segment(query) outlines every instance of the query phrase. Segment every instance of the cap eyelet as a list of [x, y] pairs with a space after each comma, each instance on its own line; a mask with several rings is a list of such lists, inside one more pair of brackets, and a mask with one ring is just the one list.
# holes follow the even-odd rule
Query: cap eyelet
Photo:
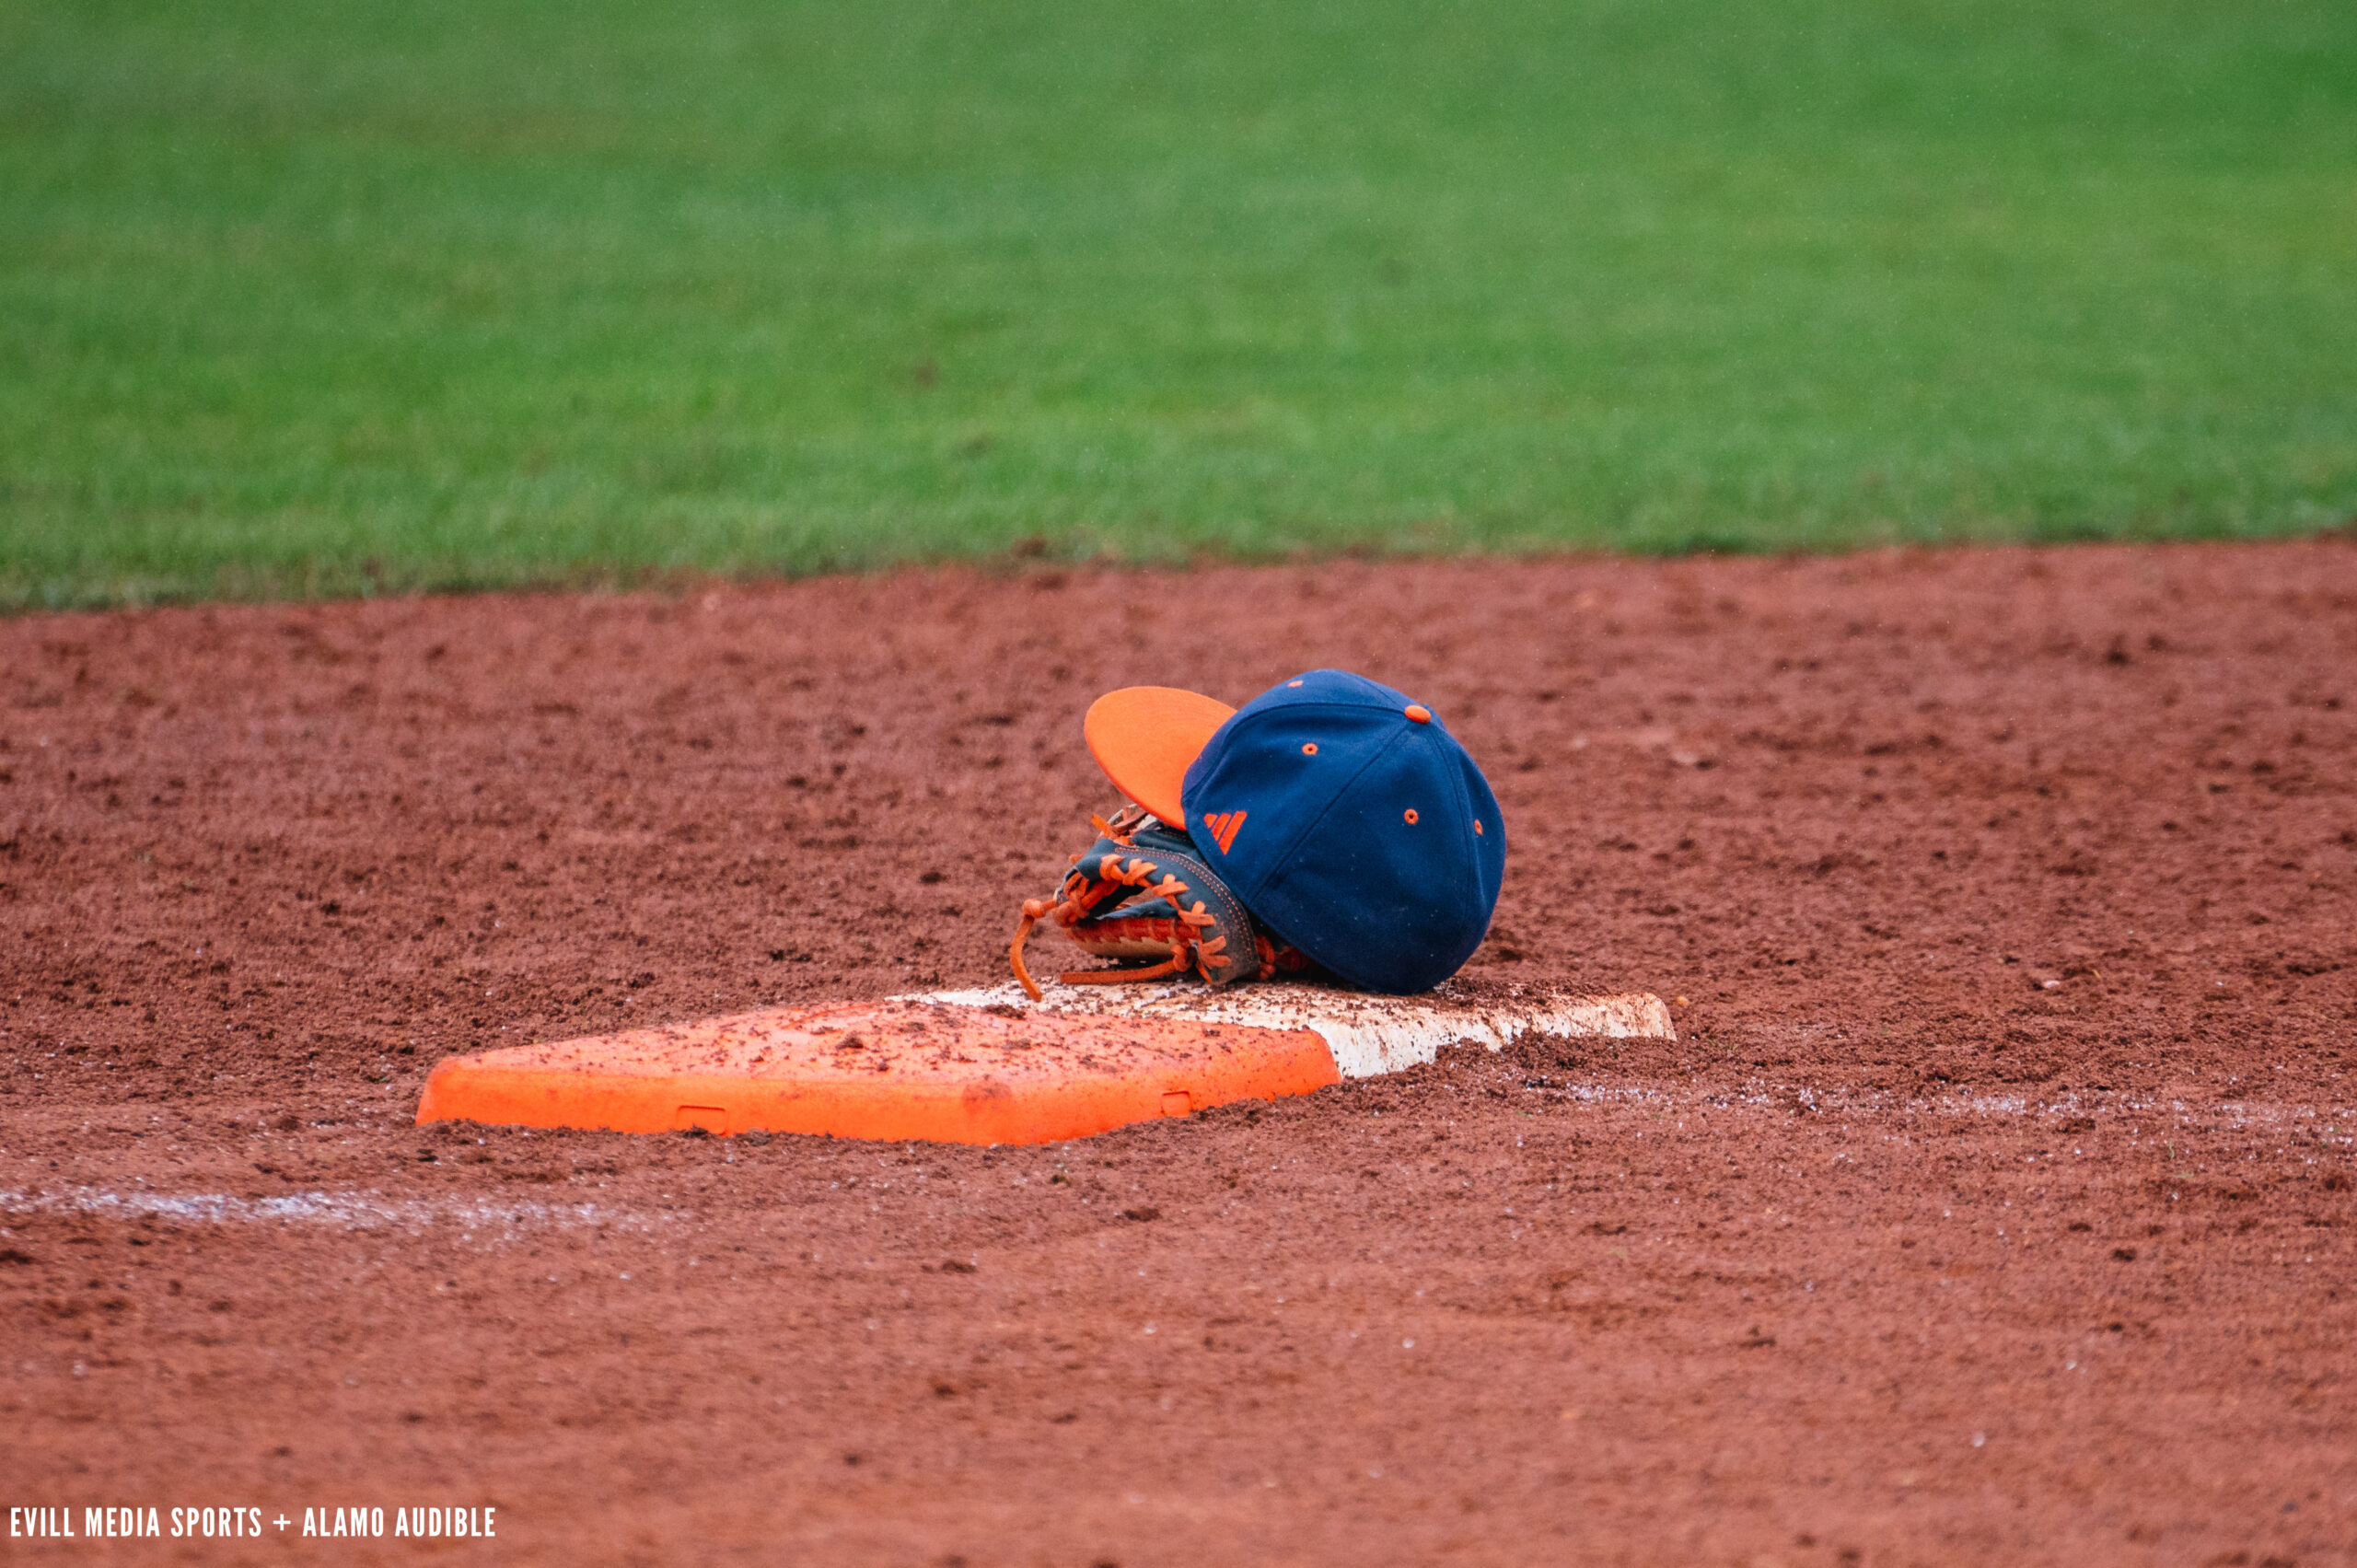
[[1300, 749], [1305, 756], [1316, 756], [1319, 750], [1317, 742], [1305, 742]]
[[1410, 825], [1415, 825], [1419, 819], [1419, 814], [1415, 808], [1410, 807], [1404, 812], [1404, 819]]
[[1405, 716], [1413, 722], [1420, 724], [1428, 724], [1432, 717], [1430, 711], [1422, 704], [1411, 704], [1404, 709]]
[[1286, 684], [1289, 689], [1299, 688], [1303, 686], [1304, 682], [1300, 679], [1295, 679], [1287, 682]]
[[1476, 819], [1473, 823], [1473, 830], [1478, 836], [1484, 834], [1484, 830], [1481, 819]]

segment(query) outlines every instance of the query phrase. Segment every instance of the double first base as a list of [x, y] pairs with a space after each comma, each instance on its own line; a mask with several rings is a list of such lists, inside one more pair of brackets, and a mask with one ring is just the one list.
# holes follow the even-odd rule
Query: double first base
[[633, 1132], [793, 1132], [850, 1138], [1014, 1144], [1061, 1141], [1237, 1101], [1295, 1095], [1432, 1061], [1448, 1045], [1480, 1045], [1496, 1051], [1523, 1037], [1676, 1039], [1668, 1010], [1657, 995], [1580, 996], [1538, 993], [1475, 1005], [1439, 993], [1403, 1000], [1293, 984], [1259, 984], [1224, 996], [1192, 985], [1101, 987], [1050, 984], [1038, 1005], [1015, 987], [901, 996], [877, 1002], [770, 1011], [446, 1059], [430, 1074], [416, 1120]]

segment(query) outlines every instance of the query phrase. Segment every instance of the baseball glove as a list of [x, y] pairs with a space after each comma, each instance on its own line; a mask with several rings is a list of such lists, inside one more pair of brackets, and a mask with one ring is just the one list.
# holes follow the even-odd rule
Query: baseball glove
[[1190, 839], [1132, 806], [1108, 821], [1091, 818], [1100, 836], [1088, 850], [1072, 858], [1072, 868], [1055, 897], [1025, 900], [1008, 956], [1015, 974], [1033, 1001], [1043, 995], [1024, 962], [1024, 947], [1036, 923], [1050, 920], [1086, 953], [1115, 961], [1116, 967], [1061, 974], [1065, 983], [1108, 983], [1151, 980], [1193, 971], [1214, 987], [1307, 967], [1306, 957], [1260, 930], [1247, 909], [1204, 863]]

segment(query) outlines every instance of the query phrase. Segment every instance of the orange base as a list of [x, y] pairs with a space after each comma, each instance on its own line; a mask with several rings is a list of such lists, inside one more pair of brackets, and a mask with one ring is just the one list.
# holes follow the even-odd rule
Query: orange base
[[447, 1059], [430, 1074], [416, 1119], [656, 1132], [698, 1128], [716, 1134], [767, 1131], [869, 1139], [1016, 1144], [1059, 1141], [1235, 1101], [1304, 1093], [1341, 1081], [1331, 1051], [1316, 1031], [1152, 1018], [1067, 1016], [914, 1001], [892, 1001], [807, 1010], [776, 1011]]

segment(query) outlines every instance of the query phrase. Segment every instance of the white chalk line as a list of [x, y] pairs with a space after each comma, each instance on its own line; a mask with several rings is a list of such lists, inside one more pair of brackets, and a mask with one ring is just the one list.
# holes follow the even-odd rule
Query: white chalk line
[[115, 1218], [158, 1218], [197, 1224], [305, 1225], [345, 1229], [457, 1227], [468, 1232], [515, 1232], [535, 1227], [645, 1229], [649, 1216], [587, 1204], [502, 1203], [476, 1201], [387, 1199], [376, 1193], [313, 1191], [251, 1200], [221, 1193], [120, 1192], [85, 1187], [60, 1193], [0, 1191], [0, 1212], [23, 1214], [68, 1213]]
[[[1822, 1121], [1920, 1116], [2002, 1121], [2084, 1116], [2101, 1119], [2100, 1131], [2114, 1132], [2133, 1117], [2146, 1125], [2128, 1130], [2151, 1134], [2169, 1129], [2218, 1132], [2300, 1131], [2321, 1144], [2357, 1148], [2357, 1118], [2348, 1107], [2223, 1100], [2205, 1106], [2131, 1092], [2068, 1093], [2048, 1100], [2026, 1095], [1948, 1095], [1923, 1097], [1817, 1089], [1805, 1086], [1751, 1086], [1739, 1089], [1682, 1093], [1672, 1087], [1588, 1080], [1556, 1080], [1541, 1075], [1523, 1080], [1525, 1094], [1585, 1105], [1636, 1107], [1666, 1116], [1719, 1112], [1782, 1114]], [[217, 1193], [123, 1192], [84, 1187], [55, 1193], [0, 1191], [0, 1214], [70, 1214], [122, 1219], [153, 1218], [195, 1224], [303, 1225], [345, 1230], [458, 1228], [470, 1239], [509, 1239], [530, 1228], [645, 1230], [675, 1217], [581, 1203], [496, 1202], [479, 1200], [389, 1199], [374, 1192], [318, 1191], [257, 1199]]]
[[1864, 1119], [1913, 1115], [1996, 1121], [2082, 1116], [2117, 1121], [2135, 1116], [2175, 1126], [2227, 1132], [2278, 1128], [2315, 1121], [2340, 1144], [2357, 1142], [2357, 1115], [2348, 1107], [2230, 1101], [2195, 1107], [2181, 1099], [2139, 1096], [2130, 1091], [2064, 1095], [2047, 1101], [2025, 1095], [1954, 1095], [1910, 1097], [1875, 1092], [1822, 1091], [1803, 1086], [1749, 1086], [1739, 1090], [1682, 1094], [1664, 1088], [1532, 1077], [1524, 1081], [1525, 1093], [1569, 1098], [1580, 1103], [1645, 1105], [1671, 1111], [1777, 1111], [1819, 1119]]

